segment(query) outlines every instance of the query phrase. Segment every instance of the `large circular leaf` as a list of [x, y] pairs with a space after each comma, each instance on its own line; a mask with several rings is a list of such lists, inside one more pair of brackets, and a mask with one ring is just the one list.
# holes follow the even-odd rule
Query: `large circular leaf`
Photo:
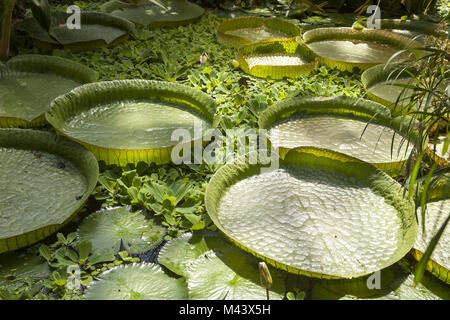
[[407, 59], [411, 53], [410, 50], [421, 46], [418, 42], [404, 36], [390, 32], [374, 29], [368, 29], [358, 30], [346, 27], [340, 28], [319, 28], [305, 32], [303, 36], [304, 40], [307, 45], [319, 58], [320, 62], [330, 67], [337, 67], [338, 69], [352, 71], [354, 67], [364, 70], [378, 64], [386, 63], [397, 51], [407, 49], [407, 51], [397, 56], [394, 60], [399, 61]]
[[[193, 300], [267, 300], [266, 289], [261, 286], [257, 261], [246, 253], [236, 248], [231, 249], [220, 251], [215, 251], [211, 250], [204, 253], [187, 267], [186, 274], [188, 284], [189, 298]], [[283, 298], [285, 289], [284, 284], [283, 274], [276, 270], [272, 269], [271, 273], [273, 284], [269, 294], [270, 300], [278, 300]]]
[[206, 205], [208, 213], [217, 227], [239, 246], [275, 266], [293, 273], [299, 273], [319, 277], [334, 277], [351, 278], [365, 275], [389, 266], [400, 259], [411, 249], [417, 234], [417, 227], [413, 202], [404, 198], [401, 186], [391, 178], [371, 165], [345, 155], [327, 150], [312, 148], [298, 148], [290, 151], [279, 162], [279, 167], [270, 169], [258, 164], [229, 164], [224, 166], [214, 175], [206, 191]]
[[69, 94], [59, 97], [53, 101], [52, 108], [46, 115], [47, 121], [51, 123], [59, 132], [84, 145], [94, 153], [98, 160], [103, 160], [108, 164], [126, 165], [128, 163], [148, 162], [167, 163], [171, 161], [171, 151], [178, 142], [171, 139], [176, 128], [182, 130], [183, 137], [189, 134], [188, 140], [183, 143], [189, 143], [199, 134], [194, 131], [196, 126], [201, 129], [210, 128], [213, 124], [216, 107], [214, 100], [202, 92], [186, 86], [173, 83], [142, 80], [118, 80], [84, 85], [75, 89]]
[[119, 207], [95, 212], [85, 219], [78, 229], [78, 232], [81, 239], [89, 240], [93, 243], [92, 252], [97, 253], [111, 252], [116, 253], [123, 249], [133, 254], [138, 254], [146, 252], [152, 249], [161, 243], [166, 232], [165, 228], [158, 225], [154, 225], [153, 220], [147, 219], [141, 211], [131, 212], [129, 207]]
[[66, 93], [78, 86], [85, 83], [94, 82], [98, 79], [98, 74], [85, 66], [67, 59], [52, 56], [34, 55], [21, 55], [13, 58], [8, 61], [5, 68], [0, 69], [0, 127], [30, 127], [46, 123], [44, 114], [50, 109], [50, 102], [59, 95]]
[[0, 129], [0, 179], [2, 183], [0, 187], [0, 253], [13, 250], [30, 245], [42, 239], [61, 228], [68, 221], [81, 209], [96, 185], [98, 176], [98, 165], [94, 156], [83, 147], [64, 138], [45, 132], [21, 129]]
[[51, 274], [48, 264], [37, 254], [37, 250], [33, 250], [33, 247], [18, 251], [0, 254], [0, 287], [4, 285], [11, 286], [20, 285], [18, 282], [26, 280], [38, 280], [43, 279]]
[[280, 153], [296, 147], [311, 146], [328, 149], [346, 154], [371, 163], [390, 174], [394, 175], [398, 173], [407, 159], [417, 138], [417, 134], [412, 130], [408, 131], [409, 126], [403, 118], [392, 119], [387, 108], [377, 103], [367, 100], [348, 97], [333, 97], [329, 98], [321, 97], [301, 97], [282, 100], [272, 105], [263, 112], [258, 120], [260, 128], [268, 130], [268, 136], [274, 148], [281, 148]]
[[[431, 241], [448, 217], [450, 213], [450, 199], [447, 199], [428, 203], [426, 206], [424, 226], [426, 227], [422, 229], [423, 223], [421, 216], [421, 208], [418, 208], [417, 212], [419, 223], [419, 235], [414, 246], [413, 255], [419, 260], [421, 259]], [[450, 227], [447, 226], [437, 244], [427, 264], [427, 270], [440, 279], [450, 285]]]
[[56, 39], [40, 26], [38, 22], [33, 18], [27, 18], [18, 24], [17, 28], [28, 33], [35, 40], [37, 45], [46, 48], [62, 47], [73, 51], [90, 50], [105, 46], [110, 47], [128, 39], [129, 35], [134, 32], [134, 25], [128, 20], [105, 13], [85, 11], [81, 13], [80, 29], [74, 28], [69, 28], [67, 22], [70, 14], [55, 11], [52, 15], [53, 32], [56, 37]]
[[171, 240], [165, 244], [159, 253], [158, 258], [158, 262], [163, 265], [176, 274], [184, 276], [187, 266], [198, 258], [202, 254], [212, 249], [217, 250], [222, 250], [230, 247], [217, 232], [204, 232], [186, 233], [178, 237]]
[[239, 17], [231, 19], [227, 19], [219, 25], [217, 32], [218, 41], [222, 43], [237, 47], [258, 42], [262, 40], [267, 41], [269, 40], [294, 38], [300, 35], [300, 29], [293, 24], [285, 20], [277, 18], [270, 18], [266, 19], [259, 17]]
[[141, 264], [123, 265], [107, 271], [100, 275], [98, 280], [92, 282], [86, 290], [84, 296], [88, 300], [183, 300], [187, 299], [187, 290], [184, 278], [174, 278], [166, 274], [161, 267], [155, 264], [146, 263]]
[[311, 72], [316, 66], [314, 53], [304, 45], [292, 40], [277, 40], [252, 44], [239, 48], [238, 53], [237, 60], [241, 69], [245, 72], [258, 77], [270, 77], [274, 79], [282, 79], [286, 77], [292, 78], [296, 78], [303, 74]]
[[153, 27], [164, 26], [175, 26], [189, 23], [196, 20], [204, 13], [204, 9], [197, 5], [185, 0], [157, 0], [161, 5], [156, 4], [155, 1], [148, 0], [140, 1], [136, 4], [122, 2], [117, 0], [113, 0], [102, 5], [101, 10], [112, 14], [116, 16], [124, 18], [141, 25]]

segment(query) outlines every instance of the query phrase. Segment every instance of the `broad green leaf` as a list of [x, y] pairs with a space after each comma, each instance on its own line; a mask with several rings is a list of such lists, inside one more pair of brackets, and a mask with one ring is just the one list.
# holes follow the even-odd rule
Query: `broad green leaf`
[[0, 198], [0, 253], [13, 250], [30, 245], [55, 232], [67, 222], [81, 209], [96, 185], [98, 174], [98, 163], [90, 152], [81, 146], [62, 137], [46, 132], [23, 129], [0, 129], [0, 178], [2, 182]]
[[[212, 250], [208, 251], [203, 254], [187, 267], [186, 275], [190, 299], [195, 300], [267, 300], [266, 290], [260, 283], [259, 273], [256, 259], [241, 250], [235, 248], [231, 248], [218, 253]], [[269, 298], [272, 300], [279, 300], [283, 298], [285, 289], [284, 282], [284, 274], [278, 270], [272, 268], [271, 272], [273, 279], [273, 285], [269, 292]]]
[[[118, 80], [97, 83], [78, 87], [69, 94], [61, 96], [53, 101], [51, 110], [46, 115], [47, 120], [58, 130], [71, 138], [81, 142], [96, 154], [97, 160], [103, 160], [108, 164], [116, 164], [125, 165], [129, 163], [147, 162], [166, 163], [172, 160], [171, 150], [179, 142], [172, 140], [172, 133], [177, 129], [184, 129], [189, 131], [191, 136], [180, 142], [186, 144], [195, 138], [194, 129], [197, 125], [205, 130], [211, 127], [216, 107], [215, 101], [204, 93], [183, 85], [172, 83], [142, 80]], [[77, 108], [67, 108], [68, 105], [75, 105]]]
[[185, 280], [184, 278], [173, 278], [166, 274], [159, 265], [147, 263], [142, 264], [122, 265], [105, 272], [89, 285], [84, 294], [84, 298], [88, 300], [131, 300], [135, 299], [144, 300], [180, 300], [187, 299], [188, 295]]
[[168, 26], [173, 26], [185, 24], [198, 19], [204, 12], [203, 8], [186, 0], [160, 0], [156, 1], [152, 0], [147, 0], [139, 1], [139, 3], [125, 3], [117, 0], [113, 0], [102, 5], [101, 10], [116, 16], [127, 19], [133, 22], [147, 27]]
[[[419, 43], [404, 36], [375, 29], [370, 29], [356, 30], [352, 28], [343, 27], [339, 28], [319, 28], [305, 32], [303, 38], [306, 44], [319, 58], [319, 62], [332, 68], [336, 67], [341, 70], [345, 70], [352, 71], [355, 66], [361, 70], [365, 70], [375, 65], [385, 63], [395, 54], [395, 61], [401, 61], [407, 59], [410, 53], [409, 49], [420, 47]], [[401, 50], [406, 50], [398, 54]]]
[[82, 84], [96, 81], [98, 77], [97, 73], [81, 64], [63, 58], [50, 56], [36, 55], [19, 55], [9, 60], [7, 64], [7, 68], [0, 70], [0, 127], [28, 127], [45, 124], [44, 114], [50, 109], [50, 104], [53, 99], [60, 95], [68, 92]]
[[226, 20], [220, 24], [217, 30], [217, 38], [219, 42], [232, 46], [237, 47], [261, 41], [266, 41], [270, 39], [283, 39], [294, 38], [300, 35], [300, 29], [293, 24], [283, 19], [277, 18], [264, 18], [252, 16], [245, 16]]
[[78, 230], [80, 239], [84, 240], [88, 240], [92, 242], [92, 252], [96, 254], [108, 252], [116, 253], [120, 251], [122, 247], [130, 253], [135, 254], [143, 253], [150, 250], [160, 244], [166, 232], [165, 228], [154, 224], [152, 219], [147, 219], [141, 211], [131, 212], [129, 207], [119, 207], [106, 210], [98, 211], [92, 214], [83, 221]]
[[351, 278], [366, 275], [388, 266], [399, 260], [411, 249], [417, 234], [417, 226], [413, 201], [403, 198], [403, 188], [386, 174], [369, 164], [342, 154], [323, 149], [306, 147], [290, 150], [279, 162], [279, 168], [270, 170], [259, 164], [227, 164], [219, 169], [209, 183], [205, 194], [207, 211], [214, 224], [235, 243], [269, 263], [287, 271], [316, 277], [341, 278]]

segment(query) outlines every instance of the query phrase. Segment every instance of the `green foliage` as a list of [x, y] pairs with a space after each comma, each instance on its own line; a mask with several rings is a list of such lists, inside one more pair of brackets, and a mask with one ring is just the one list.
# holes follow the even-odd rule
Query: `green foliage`
[[176, 236], [187, 230], [199, 230], [205, 228], [210, 222], [205, 214], [204, 199], [204, 192], [206, 185], [204, 179], [209, 178], [210, 174], [206, 172], [201, 173], [184, 166], [179, 167], [168, 165], [159, 167], [140, 163], [136, 166], [130, 164], [123, 168], [115, 166], [103, 167], [99, 180], [99, 184], [94, 194], [96, 199], [104, 201], [103, 206], [130, 205], [141, 209], [155, 217], [162, 225], [168, 227], [168, 236]]

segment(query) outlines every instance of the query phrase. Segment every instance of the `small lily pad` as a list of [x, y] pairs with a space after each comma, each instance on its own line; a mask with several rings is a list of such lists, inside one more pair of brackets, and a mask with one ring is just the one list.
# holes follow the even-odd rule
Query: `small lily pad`
[[135, 23], [145, 26], [155, 27], [168, 26], [175, 26], [189, 23], [196, 20], [204, 13], [204, 9], [197, 5], [185, 0], [157, 0], [162, 6], [155, 4], [155, 2], [146, 0], [140, 1], [136, 4], [126, 3], [116, 0], [105, 3], [101, 6], [101, 10], [116, 16], [127, 19]]
[[188, 296], [186, 284], [184, 278], [175, 278], [166, 274], [159, 265], [148, 263], [140, 264], [122, 265], [109, 270], [101, 274], [98, 279], [92, 282], [85, 291], [84, 298], [88, 300], [186, 300]]
[[198, 258], [202, 254], [212, 249], [217, 250], [222, 250], [226, 248], [230, 248], [232, 245], [228, 244], [223, 237], [218, 234], [218, 232], [204, 232], [186, 233], [169, 241], [161, 250], [158, 257], [158, 262], [163, 265], [176, 274], [184, 276], [187, 266]]
[[159, 225], [155, 225], [151, 219], [147, 219], [141, 211], [131, 212], [129, 207], [119, 207], [110, 209], [98, 211], [92, 214], [83, 221], [78, 230], [80, 238], [84, 240], [89, 240], [93, 243], [92, 252], [97, 254], [101, 253], [110, 252], [116, 253], [122, 250], [126, 250], [132, 254], [138, 254], [146, 252], [156, 247], [161, 243], [166, 232], [165, 228]]
[[[233, 248], [226, 250], [217, 252], [212, 250], [206, 252], [189, 265], [186, 272], [189, 294], [189, 298], [193, 300], [267, 300], [266, 289], [261, 286], [257, 260], [237, 248]], [[271, 300], [279, 300], [283, 298], [285, 289], [283, 273], [278, 270], [270, 268], [273, 284], [269, 295]]]
[[31, 248], [13, 252], [11, 252], [0, 254], [0, 288], [3, 284], [8, 286], [18, 280], [28, 279], [37, 280], [43, 279], [49, 275], [50, 275], [51, 271], [47, 263], [37, 254], [37, 250], [32, 250], [36, 248]]
[[134, 25], [128, 20], [105, 13], [85, 11], [81, 13], [80, 29], [69, 29], [67, 25], [67, 21], [70, 15], [62, 12], [56, 12], [52, 13], [52, 20], [53, 30], [56, 36], [56, 39], [50, 36], [46, 30], [44, 30], [34, 18], [27, 18], [18, 24], [17, 28], [22, 31], [26, 32], [35, 40], [37, 45], [46, 48], [62, 47], [69, 50], [78, 51], [92, 50], [101, 47], [110, 47], [128, 39], [129, 35], [134, 32]]

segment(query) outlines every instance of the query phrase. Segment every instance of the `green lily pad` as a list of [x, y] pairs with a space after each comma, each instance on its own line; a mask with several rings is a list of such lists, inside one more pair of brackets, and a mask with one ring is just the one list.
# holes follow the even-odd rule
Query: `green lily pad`
[[217, 250], [221, 250], [232, 247], [224, 241], [225, 239], [216, 232], [204, 232], [185, 233], [178, 237], [171, 240], [165, 244], [159, 253], [158, 258], [158, 262], [176, 274], [184, 276], [188, 265], [197, 259], [202, 254], [212, 249]]
[[39, 24], [34, 18], [27, 18], [18, 24], [17, 28], [22, 31], [26, 32], [35, 40], [38, 46], [46, 48], [62, 47], [69, 50], [78, 51], [92, 50], [101, 47], [110, 47], [128, 39], [129, 35], [134, 32], [134, 25], [128, 20], [105, 13], [85, 11], [81, 13], [81, 29], [69, 29], [67, 25], [67, 21], [70, 15], [62, 12], [54, 12], [52, 15], [52, 21], [53, 29], [56, 39], [50, 36]]
[[94, 156], [82, 146], [50, 133], [25, 129], [0, 129], [0, 175], [2, 183], [0, 189], [0, 253], [15, 250], [33, 244], [58, 230], [74, 216], [81, 209], [96, 185], [98, 176], [98, 164]]
[[[417, 260], [421, 259], [429, 244], [432, 239], [446, 220], [450, 212], [450, 199], [448, 199], [427, 203], [425, 215], [425, 233], [422, 227], [421, 208], [419, 207], [417, 211], [419, 226], [419, 235], [414, 245], [413, 255]], [[441, 280], [450, 285], [450, 254], [449, 250], [450, 244], [450, 227], [447, 226], [437, 244], [427, 264], [427, 270]], [[446, 194], [449, 198], [450, 194]]]
[[357, 67], [361, 70], [365, 70], [376, 65], [386, 63], [398, 50], [409, 49], [398, 56], [392, 60], [398, 62], [406, 60], [410, 57], [412, 49], [420, 47], [418, 42], [404, 36], [382, 30], [372, 29], [354, 30], [356, 29], [345, 27], [339, 28], [319, 28], [305, 32], [303, 38], [306, 44], [319, 58], [319, 62], [332, 68], [336, 67], [341, 70], [353, 71], [353, 68]]
[[314, 53], [304, 45], [292, 40], [277, 40], [275, 41], [261, 42], [254, 44], [247, 45], [238, 49], [238, 53], [237, 60], [241, 69], [245, 72], [251, 75], [264, 78], [269, 77], [276, 79], [282, 79], [286, 77], [291, 78], [297, 78], [302, 74], [311, 72], [316, 66]]
[[130, 212], [130, 207], [119, 207], [95, 212], [85, 219], [78, 229], [78, 233], [81, 239], [92, 241], [92, 252], [97, 254], [108, 252], [118, 253], [122, 248], [133, 254], [138, 254], [146, 252], [156, 247], [162, 242], [163, 238], [166, 233], [166, 229], [162, 226], [154, 225], [153, 220], [146, 219], [143, 213], [139, 211], [135, 212]]
[[105, 3], [101, 6], [101, 10], [116, 16], [127, 19], [135, 23], [145, 26], [155, 27], [168, 26], [176, 26], [189, 23], [198, 19], [204, 13], [204, 9], [197, 5], [185, 0], [158, 0], [164, 7], [159, 6], [151, 1], [141, 1], [137, 4], [126, 3], [116, 0]]
[[148, 263], [140, 264], [122, 265], [109, 270], [101, 274], [98, 279], [89, 285], [84, 294], [84, 298], [88, 300], [184, 300], [188, 297], [186, 285], [184, 278], [174, 278], [166, 274], [159, 265]]
[[159, 164], [171, 162], [171, 150], [180, 141], [172, 141], [172, 135], [175, 129], [183, 129], [189, 131], [191, 139], [195, 138], [194, 130], [196, 125], [205, 130], [213, 126], [216, 105], [214, 100], [199, 90], [175, 83], [141, 80], [118, 80], [88, 84], [77, 88], [69, 94], [59, 97], [53, 101], [51, 110], [46, 114], [46, 118], [59, 132], [84, 145], [94, 153], [98, 160], [103, 160], [108, 164], [126, 165], [127, 163], [152, 162]]
[[37, 254], [37, 250], [27, 249], [23, 251], [11, 252], [0, 254], [0, 287], [4, 285], [8, 286], [13, 285], [19, 280], [27, 279], [36, 280], [44, 279], [52, 273], [47, 263]]
[[413, 89], [401, 87], [404, 85], [415, 86], [417, 82], [415, 75], [417, 74], [417, 70], [408, 65], [397, 63], [387, 66], [383, 64], [375, 66], [363, 72], [361, 76], [361, 80], [367, 92], [369, 98], [386, 106], [390, 109], [393, 115], [398, 115], [407, 114], [419, 110], [424, 110], [425, 102], [424, 100], [420, 106], [416, 103], [411, 104], [410, 102], [411, 98], [415, 93]]
[[237, 47], [262, 41], [265, 41], [277, 39], [285, 39], [294, 38], [300, 35], [300, 29], [293, 24], [283, 19], [277, 18], [270, 18], [266, 19], [258, 17], [252, 17], [239, 17], [226, 20], [219, 25], [217, 32], [218, 41], [225, 44]]
[[[440, 25], [429, 21], [419, 20], [412, 20], [390, 19], [380, 19], [380, 26], [383, 30], [396, 33], [407, 36], [416, 40], [423, 43], [425, 36], [433, 35], [439, 37], [447, 37], [447, 34], [438, 30]], [[363, 21], [364, 25], [366, 25], [366, 21]]]
[[[389, 282], [383, 280], [380, 290], [373, 289], [373, 294], [367, 297], [359, 295], [360, 290], [363, 292], [369, 292], [366, 283], [362, 280], [357, 283], [355, 281], [347, 283], [347, 287], [341, 284], [341, 286], [335, 285], [332, 287], [328, 284], [317, 284], [312, 291], [312, 299], [319, 300], [333, 300], [337, 299], [342, 300], [441, 300], [442, 298], [422, 284], [421, 283], [414, 287], [413, 282], [414, 276], [412, 275], [404, 274], [393, 279], [389, 278]], [[381, 272], [381, 279], [383, 279], [383, 275], [388, 276], [387, 272]], [[379, 293], [380, 291], [385, 293]]]
[[403, 188], [390, 177], [370, 164], [348, 156], [328, 150], [306, 147], [291, 150], [280, 159], [278, 167], [270, 169], [261, 164], [228, 164], [219, 169], [210, 181], [206, 191], [206, 207], [209, 215], [217, 227], [238, 246], [277, 267], [292, 273], [324, 278], [353, 278], [369, 274], [382, 269], [398, 261], [411, 249], [417, 234], [417, 227], [413, 201], [403, 198]]
[[[267, 300], [266, 289], [261, 286], [257, 260], [237, 248], [216, 252], [212, 250], [208, 251], [203, 254], [187, 267], [186, 274], [188, 284], [189, 298], [193, 300]], [[269, 294], [270, 300], [279, 300], [283, 298], [285, 289], [284, 282], [283, 273], [274, 269], [270, 270], [273, 281], [273, 284]]]
[[0, 69], [0, 127], [31, 127], [45, 124], [45, 118], [44, 114], [50, 109], [50, 102], [59, 95], [69, 92], [76, 87], [86, 83], [98, 81], [98, 73], [80, 64], [67, 59], [52, 56], [34, 55], [21, 55], [13, 58], [8, 61], [5, 68]]
[[439, 162], [443, 165], [447, 165], [450, 161], [450, 149], [449, 147], [445, 153], [444, 152], [444, 145], [447, 140], [449, 139], [444, 136], [440, 137], [438, 137], [434, 144], [429, 144], [429, 148], [434, 154], [434, 155], [438, 157], [438, 162]]
[[298, 147], [311, 146], [328, 149], [346, 154], [364, 161], [371, 163], [391, 175], [395, 175], [400, 172], [411, 151], [417, 136], [406, 133], [408, 126], [405, 121], [402, 129], [402, 118], [392, 119], [387, 108], [375, 102], [367, 100], [343, 96], [341, 97], [305, 97], [286, 99], [273, 104], [260, 115], [259, 122], [259, 127], [268, 130], [268, 137], [273, 147], [279, 148], [281, 152]]

